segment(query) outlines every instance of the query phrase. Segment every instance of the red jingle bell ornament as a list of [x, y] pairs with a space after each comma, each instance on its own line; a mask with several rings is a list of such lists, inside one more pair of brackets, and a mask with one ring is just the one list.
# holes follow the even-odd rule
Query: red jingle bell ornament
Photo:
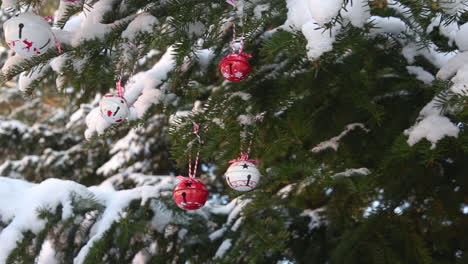
[[187, 177], [180, 176], [176, 177], [181, 180], [176, 186], [173, 191], [173, 198], [178, 207], [182, 209], [189, 210], [196, 210], [203, 207], [208, 197], [208, 191], [205, 185], [200, 180], [193, 177]]
[[230, 81], [235, 82], [241, 81], [245, 79], [248, 75], [252, 69], [252, 67], [247, 59], [253, 56], [249, 54], [239, 53], [231, 53], [220, 61], [219, 66], [220, 70], [224, 78]]

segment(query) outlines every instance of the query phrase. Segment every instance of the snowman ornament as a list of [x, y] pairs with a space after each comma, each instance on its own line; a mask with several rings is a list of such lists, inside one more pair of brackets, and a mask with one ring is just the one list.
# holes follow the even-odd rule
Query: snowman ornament
[[41, 17], [32, 13], [28, 12], [17, 15], [6, 21], [3, 25], [5, 39], [9, 47], [15, 51], [18, 54], [22, 56], [29, 57], [38, 56], [44, 53], [49, 49], [54, 46], [55, 38], [50, 25]]
[[243, 154], [238, 159], [230, 161], [231, 164], [225, 174], [226, 179], [227, 183], [232, 189], [243, 192], [252, 190], [258, 185], [261, 175], [255, 164], [257, 162], [254, 160], [249, 160], [247, 155]]
[[100, 112], [102, 117], [108, 122], [112, 124], [118, 124], [124, 121], [128, 116], [130, 111], [126, 100], [122, 97], [116, 95], [110, 94], [106, 94], [101, 100], [99, 104]]

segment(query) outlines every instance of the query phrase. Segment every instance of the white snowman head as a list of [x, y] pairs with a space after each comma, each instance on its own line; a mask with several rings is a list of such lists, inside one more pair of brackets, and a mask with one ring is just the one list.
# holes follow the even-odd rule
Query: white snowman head
[[116, 124], [123, 122], [128, 116], [129, 112], [129, 108], [127, 103], [124, 98], [120, 97], [116, 95], [109, 94], [104, 96], [101, 100], [99, 104], [102, 117], [107, 121], [111, 123]]
[[228, 185], [232, 188], [238, 191], [250, 191], [256, 187], [260, 179], [261, 175], [254, 163], [247, 161], [236, 161], [229, 167], [225, 174]]
[[10, 48], [20, 55], [28, 57], [41, 55], [54, 45], [54, 36], [52, 32], [51, 27], [42, 17], [29, 12], [27, 13], [20, 14], [6, 21], [3, 25], [5, 39]]

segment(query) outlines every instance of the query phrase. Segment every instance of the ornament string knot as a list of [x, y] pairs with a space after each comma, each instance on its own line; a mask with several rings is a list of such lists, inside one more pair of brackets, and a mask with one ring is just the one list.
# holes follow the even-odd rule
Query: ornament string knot
[[44, 19], [45, 20], [50, 24], [53, 24], [54, 20], [54, 17], [49, 15], [50, 16], [45, 16]]
[[246, 152], [242, 152], [240, 156], [237, 158], [229, 161], [230, 164], [232, 164], [236, 162], [243, 161], [249, 162], [255, 164], [259, 163], [258, 162], [258, 160], [253, 160], [249, 159], [249, 153]]
[[179, 175], [180, 176], [175, 177], [178, 179], [182, 182], [183, 181], [193, 182], [194, 181], [198, 181], [196, 178], [192, 177], [187, 177]]

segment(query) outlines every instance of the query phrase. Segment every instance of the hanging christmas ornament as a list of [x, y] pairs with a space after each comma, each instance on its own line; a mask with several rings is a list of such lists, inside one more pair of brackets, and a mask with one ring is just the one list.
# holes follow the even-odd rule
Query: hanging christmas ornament
[[129, 113], [129, 108], [127, 103], [124, 98], [117, 95], [108, 94], [103, 97], [99, 103], [100, 111], [103, 118], [110, 123], [117, 124], [123, 122], [127, 117]]
[[[137, 118], [137, 114], [135, 108], [132, 106], [130, 106], [124, 96], [125, 94], [125, 88], [122, 84], [123, 72], [123, 68], [120, 68], [120, 72], [116, 86], [117, 94], [108, 94], [103, 97], [99, 103], [99, 107], [101, 115], [106, 121], [112, 124], [118, 124], [122, 122], [128, 118], [131, 120]], [[138, 62], [138, 58], [140, 57], [142, 50], [140, 50], [134, 63], [132, 71], [128, 80], [132, 78], [134, 73], [135, 73]], [[137, 46], [132, 44], [132, 48], [138, 49]]]
[[28, 57], [37, 56], [43, 54], [50, 48], [57, 44], [56, 40], [49, 24], [40, 16], [28, 12], [26, 13], [20, 14], [6, 21], [3, 25], [5, 39], [10, 48], [20, 55]]
[[252, 190], [256, 187], [259, 182], [261, 175], [255, 164], [258, 162], [255, 160], [249, 160], [248, 154], [244, 152], [239, 158], [230, 161], [231, 164], [225, 174], [226, 180], [229, 186], [235, 190], [243, 192]]
[[[200, 146], [202, 143], [199, 133], [199, 125], [193, 121], [194, 133], [198, 140], [198, 147], [194, 167], [192, 171], [192, 165], [191, 154], [189, 154], [189, 177], [177, 176], [180, 181], [176, 186], [173, 191], [173, 198], [178, 207], [182, 209], [189, 210], [196, 210], [203, 207], [208, 197], [208, 191], [205, 185], [199, 179], [195, 178], [198, 165], [199, 156], [200, 152]], [[191, 148], [188, 152], [191, 153]]]
[[[232, 52], [220, 61], [219, 66], [222, 76], [226, 79], [233, 82], [238, 82], [246, 79], [248, 75], [251, 71], [252, 67], [247, 59], [252, 57], [252, 55], [243, 53], [244, 45], [244, 35], [240, 36], [239, 43], [237, 43], [236, 30], [236, 24], [234, 21], [233, 26], [233, 37], [231, 45]], [[232, 5], [236, 9], [238, 8], [236, 0], [227, 0], [226, 2]], [[243, 23], [242, 18], [239, 18], [241, 24]], [[241, 14], [244, 12], [240, 12]]]
[[230, 81], [235, 82], [241, 81], [247, 78], [248, 74], [251, 72], [252, 68], [250, 64], [247, 59], [253, 57], [249, 54], [239, 53], [231, 53], [222, 60], [219, 65], [220, 70], [224, 78]]
[[203, 207], [208, 197], [208, 191], [205, 185], [198, 179], [192, 177], [188, 177], [178, 176], [177, 178], [181, 180], [176, 186], [173, 192], [173, 198], [178, 207], [182, 209], [189, 210], [195, 210]]

